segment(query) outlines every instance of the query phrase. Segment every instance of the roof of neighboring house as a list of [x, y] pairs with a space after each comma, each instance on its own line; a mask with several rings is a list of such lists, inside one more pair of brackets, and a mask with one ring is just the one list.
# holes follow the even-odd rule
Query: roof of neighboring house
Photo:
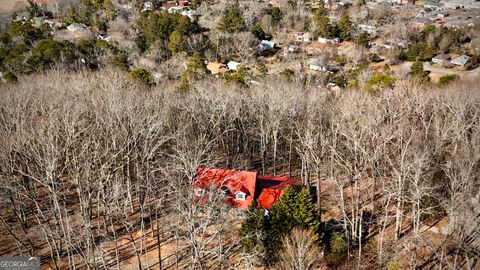
[[241, 64], [241, 63], [233, 61], [230, 61], [227, 63], [227, 67], [231, 70], [237, 70], [237, 69]]
[[455, 65], [463, 66], [467, 63], [470, 58], [470, 57], [466, 55], [462, 55], [458, 57], [453, 59], [452, 61], [451, 59], [451, 63]]
[[226, 67], [223, 63], [215, 62], [209, 62], [206, 68], [213, 74], [223, 74], [229, 71], [228, 67]]
[[439, 54], [432, 58], [432, 60], [449, 60], [451, 59], [451, 55], [447, 54]]
[[269, 49], [272, 48], [276, 47], [275, 46], [275, 43], [267, 40], [262, 40], [260, 44], [260, 46], [262, 46]]
[[440, 5], [440, 3], [433, 1], [427, 1], [423, 3], [423, 6], [432, 7], [439, 7]]

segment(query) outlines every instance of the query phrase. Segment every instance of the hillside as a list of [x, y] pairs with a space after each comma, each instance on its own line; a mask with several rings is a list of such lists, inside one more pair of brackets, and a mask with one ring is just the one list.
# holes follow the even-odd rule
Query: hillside
[[[41, 257], [44, 269], [182, 269], [249, 269], [258, 264], [259, 255], [243, 252], [240, 228], [243, 220], [219, 202], [206, 206], [192, 203], [191, 180], [198, 166], [258, 171], [265, 174], [290, 175], [300, 185], [319, 187], [320, 195], [314, 203], [321, 208], [321, 251], [314, 253], [314, 268], [403, 269], [413, 268], [476, 269], [480, 266], [479, 254], [480, 96], [477, 87], [478, 79], [455, 82], [446, 88], [421, 89], [413, 80], [398, 81], [394, 89], [371, 94], [356, 90], [333, 92], [279, 77], [267, 78], [248, 88], [216, 80], [201, 80], [192, 85], [192, 91], [179, 93], [174, 85], [167, 84], [148, 87], [135, 83], [121, 71], [105, 70], [96, 72], [71, 73], [55, 71], [25, 77], [16, 84], [1, 84], [0, 89], [0, 139], [1, 206], [0, 225], [2, 238], [1, 255], [29, 254]], [[281, 260], [268, 262], [271, 269], [282, 269]], [[333, 239], [349, 248], [335, 250]]]

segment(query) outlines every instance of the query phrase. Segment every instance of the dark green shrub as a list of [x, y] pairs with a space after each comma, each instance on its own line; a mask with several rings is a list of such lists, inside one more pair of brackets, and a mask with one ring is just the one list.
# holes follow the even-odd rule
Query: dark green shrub
[[377, 74], [373, 76], [366, 82], [364, 90], [369, 93], [376, 93], [381, 90], [386, 89], [393, 89], [394, 86], [396, 81], [395, 77], [385, 74]]
[[333, 232], [330, 240], [328, 252], [326, 253], [325, 258], [327, 265], [334, 267], [341, 265], [345, 260], [347, 256], [348, 248], [348, 242], [344, 234], [337, 232]]
[[420, 220], [424, 221], [427, 220], [435, 220], [440, 217], [441, 211], [440, 203], [439, 203], [437, 199], [431, 196], [424, 196], [421, 198], [420, 205], [421, 213]]
[[136, 68], [129, 72], [130, 77], [141, 83], [145, 85], [151, 85], [152, 83], [152, 77], [149, 71], [146, 70], [142, 68]]
[[460, 77], [456, 74], [448, 74], [450, 75], [445, 75], [439, 78], [438, 85], [443, 86], [444, 86], [458, 80], [459, 78]]
[[218, 27], [221, 31], [229, 33], [233, 33], [243, 31], [245, 28], [245, 24], [243, 19], [243, 15], [237, 2], [233, 6], [227, 7], [227, 8], [224, 12], [224, 14], [220, 20]]
[[14, 83], [18, 82], [18, 77], [10, 71], [5, 71], [7, 72], [3, 73], [3, 79], [6, 81], [4, 82], [10, 83]]

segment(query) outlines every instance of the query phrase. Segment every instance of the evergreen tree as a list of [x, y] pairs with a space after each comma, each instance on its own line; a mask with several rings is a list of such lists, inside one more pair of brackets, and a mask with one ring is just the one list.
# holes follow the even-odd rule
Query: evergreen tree
[[146, 70], [142, 68], [136, 68], [129, 72], [130, 77], [134, 79], [138, 82], [145, 85], [149, 85], [148, 86], [152, 84], [152, 77], [149, 71]]
[[353, 29], [353, 23], [348, 15], [349, 14], [345, 14], [341, 16], [337, 23], [337, 28], [338, 26], [340, 38], [344, 40], [349, 40], [351, 37], [351, 33]]
[[191, 86], [191, 85], [188, 78], [185, 74], [185, 73], [181, 75], [179, 83], [176, 87], [176, 91], [180, 93], [185, 93], [189, 91]]
[[315, 34], [320, 36], [326, 38], [330, 37], [332, 33], [329, 19], [326, 13], [319, 9], [315, 14], [313, 20], [315, 24], [314, 34], [315, 32]]
[[316, 4], [318, 8], [317, 9], [316, 14], [324, 16], [327, 16], [328, 15], [327, 8], [326, 10], [324, 1], [320, 0], [316, 1]]
[[171, 52], [175, 54], [184, 50], [186, 45], [185, 42], [184, 37], [179, 31], [175, 30], [176, 31], [173, 31], [169, 38], [169, 48]]
[[194, 52], [192, 56], [189, 59], [185, 73], [190, 79], [194, 79], [197, 80], [203, 77], [206, 73], [206, 67], [204, 62], [199, 52]]
[[267, 260], [272, 261], [276, 261], [276, 252], [281, 249], [281, 242], [283, 237], [287, 234], [295, 227], [296, 223], [294, 215], [296, 205], [296, 201], [297, 193], [295, 189], [291, 187], [285, 189], [277, 204], [272, 207], [270, 213], [270, 217], [268, 225], [267, 236]]
[[296, 197], [295, 204], [296, 205], [294, 213], [294, 217], [296, 221], [297, 226], [300, 226], [310, 230], [316, 234], [316, 240], [320, 240], [319, 230], [320, 228], [320, 222], [316, 206], [308, 188], [304, 187], [298, 193]]
[[424, 71], [423, 62], [419, 61], [417, 61], [413, 63], [410, 69], [412, 74], [417, 78], [421, 81], [419, 82], [425, 83], [429, 81], [429, 77], [428, 76], [429, 72], [425, 70]]
[[368, 46], [370, 42], [370, 37], [368, 33], [367, 32], [363, 32], [359, 35], [358, 35], [355, 41], [356, 43], [364, 48], [368, 47]]
[[69, 6], [68, 10], [67, 11], [65, 22], [68, 24], [70, 24], [78, 22], [78, 15], [76, 10], [73, 6]]
[[260, 40], [264, 40], [266, 36], [266, 35], [261, 25], [257, 24], [253, 26], [252, 25], [251, 32], [256, 38]]
[[264, 212], [266, 211], [256, 205], [254, 205], [245, 212], [245, 217], [242, 223], [240, 231], [241, 240], [242, 246], [245, 252], [251, 253], [257, 251], [264, 251], [264, 244], [266, 233], [266, 218]]
[[264, 13], [270, 15], [272, 18], [272, 23], [276, 25], [280, 23], [282, 18], [283, 18], [283, 13], [279, 7], [274, 6], [270, 6], [264, 10]]
[[[247, 216], [247, 219], [242, 226], [241, 234], [245, 236], [245, 232], [250, 232], [256, 229], [260, 229], [265, 232], [265, 239], [263, 247], [265, 250], [265, 256], [266, 262], [271, 263], [276, 261], [277, 251], [282, 248], [282, 238], [289, 233], [295, 227], [302, 227], [313, 231], [316, 235], [314, 240], [321, 241], [320, 228], [320, 222], [315, 203], [308, 189], [304, 188], [298, 191], [292, 187], [288, 187], [284, 191], [277, 203], [271, 207], [268, 219], [262, 220], [258, 220], [261, 215], [258, 209], [255, 216]], [[259, 243], [249, 239], [242, 244], [248, 253]]]
[[221, 31], [229, 33], [233, 33], [242, 31], [245, 29], [245, 25], [242, 12], [241, 11], [237, 0], [233, 5], [225, 10], [224, 15], [220, 20], [218, 27]]
[[190, 89], [191, 83], [195, 80], [201, 79], [206, 73], [206, 67], [199, 52], [195, 52], [189, 59], [187, 65], [187, 69], [182, 73], [180, 81], [177, 87], [177, 92], [186, 92]]

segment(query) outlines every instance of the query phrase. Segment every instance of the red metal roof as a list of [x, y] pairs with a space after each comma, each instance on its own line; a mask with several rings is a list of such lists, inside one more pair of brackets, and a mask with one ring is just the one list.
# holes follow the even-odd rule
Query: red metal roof
[[[198, 168], [196, 178], [194, 182], [194, 188], [205, 188], [211, 186], [213, 186], [219, 189], [228, 191], [228, 196], [233, 207], [246, 208], [252, 204], [255, 192], [256, 172], [240, 171], [221, 169]], [[246, 194], [246, 200], [232, 200], [237, 192], [242, 192]]]
[[[253, 201], [257, 199], [259, 207], [269, 208], [277, 202], [277, 201], [283, 193], [283, 189], [293, 184], [293, 182], [290, 178], [284, 177], [263, 175], [259, 175], [255, 172], [243, 171], [239, 171], [223, 169], [198, 168], [194, 183], [194, 189], [212, 187], [227, 191], [227, 201], [234, 207], [243, 208], [247, 208], [252, 205]], [[242, 192], [246, 194], [245, 200], [239, 200], [234, 197], [237, 192]]]
[[263, 208], [267, 208], [268, 209], [276, 203], [283, 193], [284, 189], [289, 186], [293, 185], [293, 180], [286, 177], [277, 176], [261, 175], [257, 175], [257, 189], [260, 189], [260, 194], [258, 198], [258, 205]]

